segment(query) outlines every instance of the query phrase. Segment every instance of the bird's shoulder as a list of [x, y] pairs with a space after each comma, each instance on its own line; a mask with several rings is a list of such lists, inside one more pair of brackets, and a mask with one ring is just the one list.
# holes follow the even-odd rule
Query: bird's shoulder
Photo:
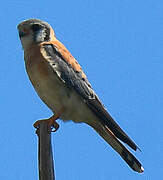
[[[82, 78], [87, 79], [87, 78], [80, 65], [77, 61], [72, 55], [69, 51], [60, 41], [56, 39], [56, 40], [51, 41], [47, 42], [40, 43], [42, 44], [39, 46], [44, 47], [46, 46], [46, 51], [45, 48], [43, 48], [46, 52], [47, 54], [47, 51], [51, 51], [49, 49], [52, 47], [60, 54], [66, 63], [74, 69], [74, 71], [81, 73], [82, 77]], [[49, 45], [51, 46], [48, 46]]]

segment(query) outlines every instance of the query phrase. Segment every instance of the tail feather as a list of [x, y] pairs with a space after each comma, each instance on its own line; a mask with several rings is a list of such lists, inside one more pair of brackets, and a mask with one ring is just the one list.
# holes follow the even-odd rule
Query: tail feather
[[116, 137], [122, 141], [127, 144], [133, 149], [136, 151], [136, 150], [140, 148], [129, 138], [129, 137], [120, 127], [114, 120], [104, 107], [98, 99], [96, 96], [96, 99], [92, 100], [92, 99], [86, 102], [89, 107], [92, 111], [92, 112], [96, 114], [96, 115], [100, 120], [104, 127], [106, 125], [114, 134]]
[[93, 126], [93, 127], [98, 133], [101, 137], [103, 137], [106, 142], [111, 145], [111, 146], [125, 161], [133, 170], [138, 172], [141, 173], [144, 171], [144, 170], [141, 164], [129, 151], [116, 137], [110, 129], [106, 126], [104, 126], [100, 124], [100, 126], [99, 124], [97, 128], [97, 126]]

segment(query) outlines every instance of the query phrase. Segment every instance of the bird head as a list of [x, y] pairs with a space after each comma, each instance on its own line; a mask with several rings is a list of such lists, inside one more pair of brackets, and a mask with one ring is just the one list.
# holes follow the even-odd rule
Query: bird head
[[51, 41], [55, 39], [55, 34], [51, 26], [46, 22], [42, 21], [38, 19], [28, 19], [30, 20], [26, 20], [20, 23], [17, 28], [18, 28], [19, 34], [19, 35], [23, 48], [26, 49], [32, 45], [41, 44], [39, 43]]

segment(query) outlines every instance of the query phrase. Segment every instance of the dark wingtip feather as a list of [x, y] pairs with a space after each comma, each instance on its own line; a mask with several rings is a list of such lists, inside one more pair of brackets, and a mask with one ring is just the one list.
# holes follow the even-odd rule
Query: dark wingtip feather
[[90, 100], [86, 102], [89, 107], [99, 118], [99, 119], [103, 125], [108, 127], [114, 134], [118, 139], [122, 141], [128, 145], [134, 150], [136, 151], [136, 150], [140, 148], [129, 138], [129, 137], [120, 127], [114, 120], [104, 107], [101, 103], [97, 98], [96, 96], [96, 99]]

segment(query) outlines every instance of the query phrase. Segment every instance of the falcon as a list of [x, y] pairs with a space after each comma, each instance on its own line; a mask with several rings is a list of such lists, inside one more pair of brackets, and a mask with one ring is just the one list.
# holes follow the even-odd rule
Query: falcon
[[[27, 73], [32, 84], [38, 95], [45, 104], [51, 109], [54, 114], [53, 116], [46, 120], [53, 129], [57, 130], [59, 126], [56, 122], [57, 118], [67, 121], [71, 120], [77, 123], [83, 122], [91, 126], [125, 161], [133, 170], [142, 173], [144, 170], [141, 164], [133, 155], [122, 143], [122, 142], [126, 144], [131, 148], [136, 151], [138, 147], [113, 119], [107, 111], [94, 91], [92, 87], [78, 62], [76, 60], [61, 42], [56, 37], [53, 29], [48, 23], [37, 19], [29, 19], [21, 22], [18, 26], [19, 35], [24, 52], [25, 65]], [[38, 127], [40, 121], [37, 121], [33, 126]]]

